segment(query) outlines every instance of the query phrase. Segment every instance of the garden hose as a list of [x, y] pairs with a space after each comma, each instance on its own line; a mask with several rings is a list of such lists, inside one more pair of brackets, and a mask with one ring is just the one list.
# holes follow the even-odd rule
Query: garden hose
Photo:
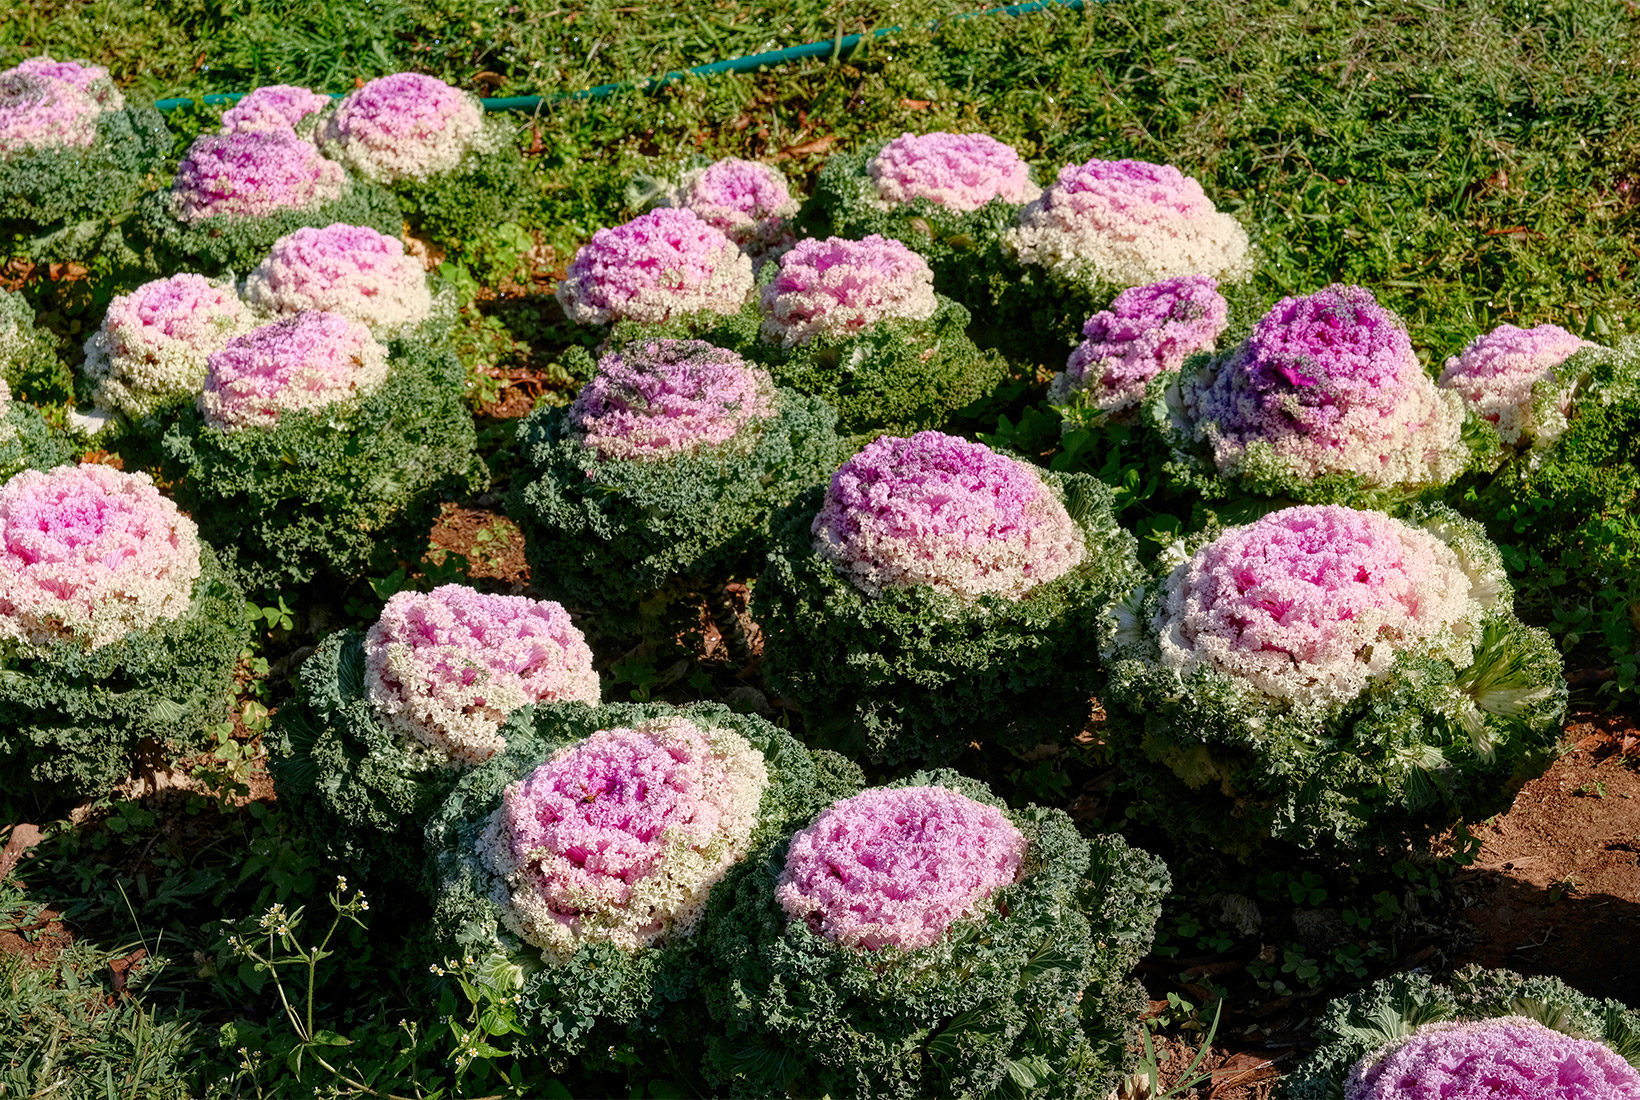
[[[901, 32], [903, 28], [895, 26], [859, 33], [708, 63], [647, 78], [641, 81], [608, 83], [579, 91], [541, 95], [483, 98], [482, 103], [487, 111], [534, 112], [546, 104], [587, 99], [602, 99], [624, 90], [650, 91], [690, 77], [707, 77], [730, 73], [743, 73], [792, 62], [824, 57], [834, 61], [852, 53], [863, 42]], [[1086, 0], [1032, 0], [1028, 2], [962, 13], [955, 20], [997, 15], [1017, 17], [1053, 8], [1062, 8], [1077, 12], [1084, 8]], [[161, 99], [154, 104], [160, 111], [171, 111], [201, 102], [206, 105], [227, 105], [237, 102], [246, 92], [207, 94], [197, 98], [183, 97]], [[937, 27], [940, 21], [934, 21], [929, 28]]]

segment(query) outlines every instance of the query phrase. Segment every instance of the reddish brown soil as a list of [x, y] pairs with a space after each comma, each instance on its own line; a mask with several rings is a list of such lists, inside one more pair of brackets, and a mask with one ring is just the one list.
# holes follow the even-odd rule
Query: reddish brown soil
[[519, 529], [503, 512], [499, 502], [483, 505], [474, 503], [445, 503], [431, 533], [431, 544], [434, 548], [463, 555], [469, 561], [468, 576], [483, 588], [491, 588], [511, 594], [522, 594], [528, 586], [529, 574], [524, 555], [524, 539]]
[[1484, 843], [1473, 869], [1461, 877], [1460, 894], [1480, 939], [1462, 960], [1531, 973], [1553, 974], [1590, 995], [1619, 997], [1633, 1004], [1640, 986], [1640, 955], [1629, 948], [1640, 940], [1640, 737], [1633, 718], [1584, 716], [1568, 728], [1569, 750], [1541, 777], [1525, 785], [1508, 812], [1474, 829]]
[[[1226, 1050], [1215, 1044], [1201, 1062], [1192, 1068], [1200, 1048], [1186, 1038], [1163, 1035], [1157, 1039], [1155, 1049], [1159, 1064], [1159, 1084], [1167, 1092], [1187, 1079], [1196, 1083], [1181, 1094], [1191, 1100], [1266, 1100], [1274, 1092], [1282, 1071], [1296, 1059], [1295, 1051], [1266, 1051]], [[1130, 1079], [1118, 1092], [1118, 1100], [1147, 1100], [1148, 1086], [1136, 1079]]]

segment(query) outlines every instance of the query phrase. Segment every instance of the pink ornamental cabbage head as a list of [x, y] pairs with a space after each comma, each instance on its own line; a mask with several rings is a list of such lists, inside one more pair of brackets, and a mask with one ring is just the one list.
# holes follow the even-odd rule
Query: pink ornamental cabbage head
[[762, 289], [762, 338], [789, 348], [817, 339], [842, 340], [889, 320], [928, 320], [938, 309], [931, 269], [922, 257], [898, 241], [873, 234], [859, 241], [836, 238], [802, 240], [780, 258], [778, 275]]
[[1111, 414], [1138, 405], [1153, 377], [1177, 372], [1189, 355], [1211, 350], [1228, 323], [1228, 305], [1217, 289], [1217, 281], [1206, 276], [1192, 274], [1128, 289], [1117, 295], [1109, 309], [1094, 314], [1083, 327], [1083, 342], [1070, 354], [1066, 369], [1054, 380], [1049, 397], [1056, 404], [1068, 404], [1074, 394], [1087, 393], [1092, 407]]
[[1570, 406], [1570, 391], [1558, 395], [1556, 424], [1535, 424], [1533, 390], [1539, 381], [1553, 378], [1556, 368], [1577, 351], [1595, 346], [1550, 323], [1527, 329], [1505, 324], [1474, 340], [1460, 355], [1448, 359], [1437, 385], [1458, 393], [1482, 418], [1495, 425], [1502, 441], [1511, 444], [1534, 437], [1547, 444], [1567, 427], [1564, 418]]
[[341, 197], [348, 186], [343, 166], [320, 155], [317, 149], [288, 129], [257, 132], [202, 135], [194, 141], [178, 167], [171, 189], [177, 217], [188, 224], [219, 216], [261, 218], [281, 210], [313, 207]]
[[308, 311], [274, 321], [239, 337], [208, 357], [208, 371], [198, 405], [207, 423], [222, 430], [273, 426], [287, 412], [318, 409], [355, 401], [379, 388], [388, 375], [387, 351], [364, 326], [332, 312]]
[[317, 137], [326, 150], [362, 176], [382, 184], [422, 180], [455, 169], [480, 140], [483, 118], [479, 100], [431, 76], [410, 71], [374, 79], [345, 97], [332, 115], [322, 123]]
[[244, 96], [223, 114], [221, 133], [243, 133], [293, 129], [304, 120], [328, 107], [331, 102], [331, 98], [300, 86], [280, 84], [259, 87]]
[[506, 747], [498, 730], [512, 712], [525, 705], [545, 701], [599, 702], [599, 683], [585, 639], [560, 604], [515, 596], [485, 594], [453, 583], [424, 594], [407, 590], [391, 597], [364, 640], [366, 693], [384, 725], [436, 750], [454, 762], [474, 765]]
[[871, 951], [887, 946], [913, 950], [937, 943], [955, 921], [979, 915], [994, 892], [1017, 881], [1027, 847], [1026, 839], [1001, 811], [942, 786], [872, 789], [834, 804], [792, 838], [775, 895], [790, 920], [804, 922], [813, 932], [846, 946]]
[[1249, 238], [1234, 217], [1218, 212], [1197, 181], [1170, 166], [1132, 160], [1110, 161], [1094, 159], [1080, 165], [1062, 167], [1056, 182], [1021, 210], [1018, 226], [1006, 238], [1023, 264], [1039, 265], [1068, 280], [1134, 286], [1182, 275], [1201, 274], [1220, 279], [1241, 280], [1250, 273]]
[[190, 607], [195, 582], [202, 573], [196, 525], [156, 489], [148, 474], [122, 472], [99, 464], [20, 472], [0, 487], [0, 637], [34, 647], [67, 640], [92, 650], [184, 615]]
[[867, 163], [867, 172], [885, 209], [921, 198], [956, 212], [974, 212], [995, 198], [1016, 205], [1038, 198], [1042, 190], [1032, 182], [1029, 167], [1014, 148], [985, 134], [936, 132], [923, 135], [904, 134], [890, 141]]
[[697, 340], [662, 339], [629, 346], [600, 358], [594, 378], [579, 392], [566, 417], [571, 430], [603, 460], [652, 460], [726, 443], [746, 426], [774, 415], [775, 385], [767, 372], [749, 365], [737, 353]]
[[1516, 1016], [1461, 1023], [1433, 1023], [1383, 1050], [1376, 1051], [1353, 1068], [1344, 1089], [1345, 1100], [1640, 1100], [1640, 1072], [1608, 1045], [1564, 1034], [1531, 1019]]
[[735, 314], [747, 303], [753, 288], [752, 263], [729, 238], [687, 209], [658, 208], [613, 228], [600, 229], [577, 253], [557, 288], [557, 299], [571, 320], [584, 324], [604, 324], [626, 319], [652, 324], [697, 313]]
[[748, 251], [762, 251], [790, 243], [792, 235], [787, 221], [797, 213], [800, 206], [791, 194], [786, 178], [776, 169], [764, 163], [727, 157], [705, 167], [688, 171], [664, 199], [667, 206], [689, 209], [704, 222], [724, 233], [729, 239]]
[[24, 73], [71, 86], [90, 95], [104, 111], [118, 111], [126, 105], [123, 95], [114, 85], [106, 68], [77, 61], [56, 61], [47, 54], [24, 60], [12, 69], [0, 72], [0, 80], [12, 73]]
[[97, 407], [135, 417], [149, 414], [161, 404], [196, 393], [207, 375], [207, 355], [224, 347], [229, 340], [256, 327], [255, 316], [234, 291], [231, 283], [218, 283], [198, 274], [180, 274], [147, 283], [111, 301], [100, 327], [86, 340], [84, 372], [96, 383], [93, 399]]
[[420, 261], [405, 252], [402, 241], [366, 227], [336, 223], [324, 228], [303, 227], [275, 242], [268, 256], [246, 278], [243, 290], [246, 300], [267, 313], [288, 314], [309, 310], [325, 310], [345, 316], [379, 333], [408, 329], [423, 322], [433, 311], [432, 297]]
[[508, 928], [561, 962], [587, 943], [608, 942], [625, 951], [636, 951], [664, 937], [687, 933], [702, 913], [711, 887], [747, 852], [768, 774], [762, 753], [732, 730], [704, 728], [685, 718], [659, 718], [632, 728], [605, 729], [558, 753], [524, 779], [508, 787], [480, 845], [499, 882], [493, 894]]
[[1033, 467], [973, 442], [932, 430], [904, 438], [881, 436], [843, 464], [834, 475], [811, 527], [815, 550], [865, 593], [876, 598], [888, 587], [925, 585], [968, 602], [986, 594], [1017, 600], [1033, 588], [1062, 576], [1083, 561], [1086, 540], [1058, 498]]
[[1469, 662], [1480, 619], [1496, 592], [1485, 577], [1472, 576], [1459, 554], [1434, 533], [1376, 512], [1329, 505], [1294, 507], [1274, 512], [1251, 524], [1229, 529], [1171, 571], [1154, 622], [1163, 665], [1184, 676], [1206, 667], [1270, 698], [1323, 705], [1351, 700], [1392, 667], [1399, 653], [1417, 650], [1445, 657], [1461, 667]]
[[97, 141], [97, 120], [104, 110], [94, 96], [73, 84], [10, 69], [0, 76], [0, 159], [36, 150], [59, 148], [87, 148]]
[[1245, 343], [1222, 357], [1181, 393], [1182, 417], [1196, 436], [1210, 444], [1218, 471], [1234, 475], [1248, 467], [1250, 447], [1268, 448], [1268, 457], [1292, 476], [1307, 479], [1325, 475], [1350, 475], [1374, 487], [1443, 485], [1461, 472], [1468, 455], [1461, 439], [1463, 411], [1457, 396], [1438, 390], [1421, 368], [1404, 326], [1363, 287], [1335, 285], [1313, 294], [1282, 299], [1253, 328]]

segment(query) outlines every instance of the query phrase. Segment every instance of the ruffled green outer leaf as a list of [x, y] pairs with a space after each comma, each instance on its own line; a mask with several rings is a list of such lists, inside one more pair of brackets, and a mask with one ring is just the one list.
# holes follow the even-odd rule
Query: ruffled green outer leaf
[[46, 470], [74, 461], [76, 449], [66, 437], [52, 430], [36, 409], [14, 401], [0, 416], [0, 483], [24, 469]]
[[554, 752], [598, 731], [673, 715], [736, 732], [764, 753], [769, 775], [752, 840], [753, 851], [765, 850], [832, 802], [857, 792], [864, 781], [857, 767], [833, 753], [812, 753], [774, 725], [754, 716], [739, 715], [716, 703], [684, 706], [617, 704], [598, 708], [562, 704], [526, 711], [506, 750], [463, 776], [427, 828], [427, 843], [435, 861], [438, 891], [434, 930], [441, 947], [454, 957], [504, 955], [525, 971], [520, 1012], [524, 1046], [560, 1067], [571, 1055], [595, 1060], [621, 1041], [647, 1050], [662, 1037], [678, 1051], [698, 1048], [702, 1038], [697, 986], [704, 977], [701, 945], [706, 923], [684, 938], [630, 955], [607, 944], [584, 947], [564, 964], [548, 964], [539, 949], [522, 942], [501, 924], [499, 907], [490, 899], [493, 877], [478, 856], [477, 842], [507, 785], [523, 778]]
[[[1128, 625], [1108, 655], [1107, 731], [1116, 758], [1129, 762], [1137, 812], [1186, 840], [1246, 853], [1271, 837], [1315, 849], [1367, 848], [1411, 834], [1430, 834], [1460, 819], [1475, 820], [1506, 808], [1516, 789], [1550, 762], [1565, 712], [1567, 695], [1560, 654], [1546, 632], [1525, 626], [1514, 614], [1507, 589], [1480, 623], [1475, 661], [1465, 669], [1419, 651], [1402, 652], [1391, 670], [1353, 700], [1333, 705], [1274, 701], [1205, 666], [1185, 678], [1162, 666], [1151, 623], [1162, 603], [1168, 569], [1117, 609]], [[1460, 552], [1497, 567], [1497, 553], [1475, 524], [1442, 507], [1415, 513]]]
[[1007, 375], [1007, 362], [994, 351], [981, 351], [967, 335], [970, 312], [956, 302], [942, 296], [934, 316], [926, 321], [884, 321], [857, 335], [841, 340], [816, 339], [786, 351], [762, 341], [744, 352], [765, 363], [778, 384], [822, 397], [837, 410], [839, 430], [848, 434], [869, 432], [903, 434], [944, 425], [953, 412], [989, 393]]
[[12, 400], [38, 403], [67, 399], [73, 394], [73, 375], [57, 354], [58, 338], [48, 330], [36, 326], [33, 310], [21, 294], [0, 289], [0, 375], [10, 388]]
[[754, 852], [713, 894], [702, 934], [711, 962], [703, 982], [716, 1026], [708, 1044], [707, 1073], [716, 1088], [736, 1096], [981, 1097], [998, 1093], [1047, 1097], [1106, 1097], [1127, 1064], [1145, 998], [1129, 971], [1149, 948], [1170, 880], [1162, 861], [1114, 836], [1082, 837], [1064, 811], [1034, 806], [1010, 811], [979, 782], [944, 770], [916, 773], [895, 786], [942, 785], [1002, 809], [1030, 842], [1020, 882], [999, 892], [981, 916], [956, 923], [944, 939], [926, 949], [865, 951], [843, 947], [786, 918], [774, 894], [790, 836]]
[[[15, 236], [39, 238], [86, 221], [111, 222], [127, 212], [160, 169], [171, 148], [171, 137], [160, 113], [151, 106], [131, 106], [99, 115], [97, 140], [86, 148], [54, 148], [0, 158], [0, 238]], [[80, 257], [52, 256], [63, 259]]]
[[188, 224], [177, 219], [170, 189], [149, 192], [139, 203], [128, 236], [145, 264], [156, 273], [190, 271], [212, 276], [225, 272], [245, 274], [264, 258], [278, 239], [304, 227], [322, 228], [337, 222], [370, 227], [396, 239], [404, 229], [398, 201], [387, 189], [350, 177], [347, 188], [339, 198], [307, 207], [281, 210], [261, 218], [221, 215]]
[[1467, 1022], [1502, 1016], [1524, 1016], [1572, 1036], [1605, 1043], [1631, 1062], [1640, 1065], [1640, 1014], [1616, 1001], [1587, 997], [1554, 977], [1528, 977], [1505, 970], [1488, 970], [1472, 965], [1457, 972], [1443, 985], [1424, 974], [1403, 974], [1375, 983], [1358, 993], [1329, 1002], [1316, 1021], [1317, 1049], [1282, 1082], [1287, 1100], [1342, 1100], [1346, 1081], [1355, 1063], [1425, 1024], [1444, 1021]]
[[817, 177], [814, 192], [799, 218], [810, 236], [861, 239], [873, 233], [899, 241], [923, 256], [934, 272], [936, 290], [982, 315], [995, 303], [991, 284], [1004, 282], [1011, 264], [1002, 247], [1002, 233], [1016, 223], [1019, 207], [999, 198], [974, 211], [959, 212], [922, 198], [883, 211], [873, 204], [878, 192], [866, 169], [885, 143], [880, 142], [857, 153], [836, 153], [826, 160]]
[[769, 516], [801, 491], [827, 479], [841, 457], [831, 409], [819, 399], [782, 390], [775, 417], [744, 430], [724, 445], [650, 461], [604, 460], [566, 433], [566, 408], [540, 409], [521, 424], [518, 438], [529, 473], [518, 476], [507, 508], [524, 533], [533, 583], [542, 593], [576, 607], [632, 615], [639, 603], [678, 586], [724, 581], [754, 572], [766, 547]]
[[[461, 776], [460, 768], [381, 725], [366, 694], [363, 632], [347, 631], [329, 635], [300, 668], [295, 697], [275, 714], [275, 736], [268, 738], [269, 766], [282, 804], [301, 822], [321, 852], [363, 878], [419, 888], [425, 886], [426, 863], [423, 833], [428, 820]], [[527, 730], [527, 716], [519, 713], [503, 727], [503, 737]]]
[[765, 632], [764, 674], [771, 686], [803, 705], [811, 739], [885, 763], [947, 761], [976, 739], [1018, 750], [1065, 739], [1081, 729], [1102, 686], [1098, 651], [1107, 606], [1142, 579], [1134, 538], [1115, 522], [1111, 489], [1089, 475], [1043, 472], [1087, 537], [1084, 563], [1017, 601], [989, 595], [969, 603], [923, 586], [890, 589], [875, 599], [864, 594], [813, 551], [811, 526], [824, 497], [819, 488], [806, 493], [776, 518], [774, 546], [753, 594], [753, 616]]
[[201, 545], [202, 575], [195, 585], [192, 603], [180, 618], [89, 651], [69, 641], [56, 644], [41, 652], [27, 653], [14, 643], [0, 643], [0, 787], [36, 788], [40, 793], [86, 798], [104, 795], [131, 771], [133, 752], [142, 741], [156, 741], [171, 760], [198, 751], [204, 745], [207, 724], [223, 718], [233, 697], [233, 671], [249, 636], [243, 594], [208, 545]]
[[408, 219], [422, 237], [447, 248], [470, 246], [474, 239], [517, 216], [527, 167], [517, 146], [516, 125], [504, 119], [487, 115], [481, 139], [456, 168], [421, 181], [407, 181], [391, 184], [391, 189], [400, 201]]
[[180, 466], [179, 496], [205, 536], [220, 546], [232, 546], [231, 564], [249, 589], [302, 584], [323, 573], [346, 579], [362, 574], [376, 550], [415, 562], [426, 548], [426, 533], [441, 493], [463, 491], [483, 478], [482, 463], [474, 454], [476, 430], [463, 401], [464, 368], [450, 350], [396, 343], [388, 380], [353, 410], [338, 408], [286, 413], [274, 427], [222, 431], [206, 424], [196, 409], [187, 409], [161, 440], [168, 462]]

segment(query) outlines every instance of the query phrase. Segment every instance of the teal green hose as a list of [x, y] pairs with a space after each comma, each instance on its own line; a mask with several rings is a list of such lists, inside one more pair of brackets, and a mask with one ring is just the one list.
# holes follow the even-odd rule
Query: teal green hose
[[[891, 27], [741, 57], [713, 62], [636, 81], [604, 84], [580, 91], [547, 95], [486, 98], [481, 101], [487, 111], [533, 112], [546, 104], [586, 99], [600, 99], [625, 90], [652, 90], [692, 76], [707, 77], [728, 73], [743, 73], [781, 64], [823, 57], [834, 60], [850, 54], [863, 42], [900, 32], [903, 28]], [[1081, 11], [1085, 0], [1033, 0], [992, 9], [969, 12], [956, 16], [957, 20], [996, 15], [1016, 17], [1054, 8]], [[201, 101], [208, 105], [230, 105], [248, 93], [210, 93], [196, 99], [187, 97], [162, 99], [155, 104], [162, 111], [175, 110]]]

